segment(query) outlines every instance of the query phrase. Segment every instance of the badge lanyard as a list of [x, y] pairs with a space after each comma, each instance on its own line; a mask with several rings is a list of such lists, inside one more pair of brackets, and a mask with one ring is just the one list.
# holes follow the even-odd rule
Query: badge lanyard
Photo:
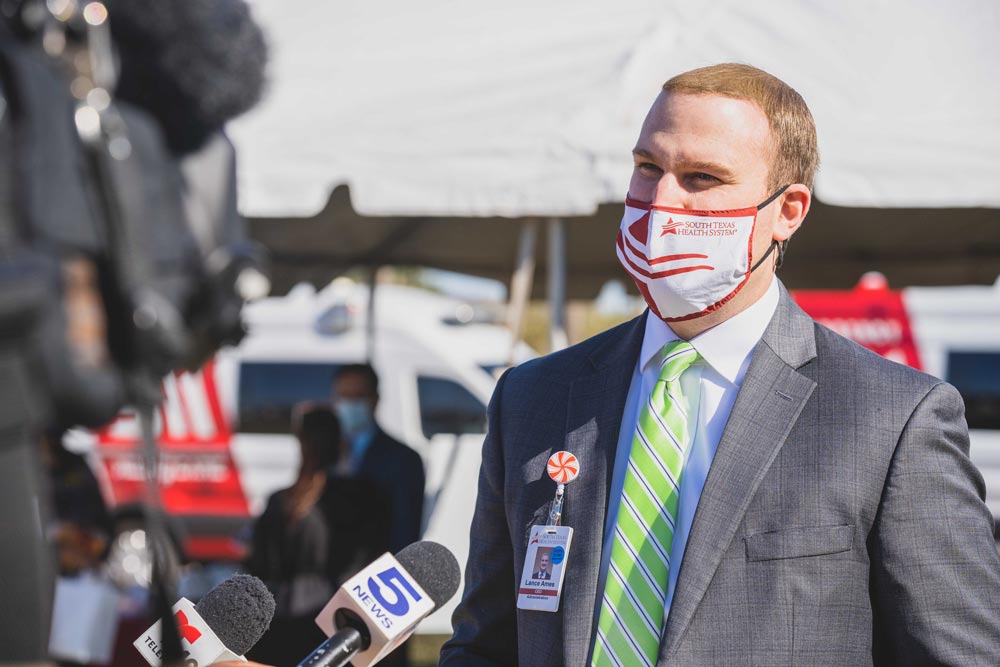
[[578, 459], [571, 453], [564, 451], [558, 451], [548, 459], [547, 471], [550, 478], [557, 483], [557, 489], [548, 520], [548, 526], [561, 526], [562, 510], [566, 483], [576, 480], [580, 469]]
[[555, 497], [552, 503], [547, 522], [544, 526], [536, 525], [531, 528], [518, 594], [517, 609], [550, 612], [558, 611], [573, 532], [571, 527], [561, 525], [566, 484], [574, 480], [580, 472], [579, 462], [575, 455], [565, 451], [558, 451], [549, 458], [547, 466], [548, 475], [557, 485]]

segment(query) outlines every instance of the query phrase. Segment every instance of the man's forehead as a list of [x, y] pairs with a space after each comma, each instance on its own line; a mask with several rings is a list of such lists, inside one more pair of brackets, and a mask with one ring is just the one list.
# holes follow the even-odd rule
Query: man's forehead
[[747, 113], [760, 119], [766, 123], [767, 115], [759, 104], [753, 100], [741, 97], [716, 93], [698, 93], [678, 91], [660, 91], [650, 108], [652, 110], [658, 107], [696, 107], [702, 114], [711, 109], [724, 113]]
[[658, 132], [693, 134], [721, 139], [760, 142], [763, 146], [770, 142], [771, 134], [769, 122], [765, 113], [754, 101], [716, 94], [695, 94], [662, 91], [652, 105], [644, 122], [642, 135]]
[[734, 160], [742, 164], [747, 158], [756, 163], [756, 157], [769, 158], [773, 153], [772, 135], [767, 117], [757, 104], [751, 101], [714, 94], [660, 93], [648, 113], [634, 150], [636, 156], [647, 156], [654, 160], [666, 158], [676, 165], [713, 172], [735, 168]]
[[355, 372], [346, 372], [338, 375], [333, 382], [333, 389], [336, 391], [348, 391], [370, 393], [371, 390], [370, 381], [365, 375]]

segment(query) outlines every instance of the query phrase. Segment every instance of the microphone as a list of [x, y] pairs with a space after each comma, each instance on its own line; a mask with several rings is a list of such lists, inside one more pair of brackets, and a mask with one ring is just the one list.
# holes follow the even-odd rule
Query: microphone
[[329, 638], [304, 660], [297, 667], [342, 667], [350, 661], [353, 667], [367, 667], [380, 661], [409, 637], [421, 620], [452, 597], [460, 585], [461, 573], [457, 560], [446, 547], [432, 541], [420, 541], [405, 547], [394, 557], [387, 553], [346, 581], [317, 617], [316, 622]]
[[176, 156], [197, 150], [228, 121], [254, 106], [264, 92], [267, 46], [260, 27], [254, 22], [249, 6], [244, 0], [185, 0], [181, 2], [164, 2], [160, 0], [106, 0], [112, 37], [120, 53], [121, 70], [115, 96], [145, 110], [154, 116], [163, 130], [170, 149]]
[[[250, 575], [237, 574], [224, 581], [207, 593], [197, 605], [182, 597], [172, 608], [181, 638], [186, 667], [203, 667], [221, 660], [247, 660], [242, 656], [256, 644], [269, 626], [275, 610], [274, 598], [260, 579]], [[132, 644], [152, 667], [160, 667], [162, 657], [161, 640], [161, 621], [157, 621]]]

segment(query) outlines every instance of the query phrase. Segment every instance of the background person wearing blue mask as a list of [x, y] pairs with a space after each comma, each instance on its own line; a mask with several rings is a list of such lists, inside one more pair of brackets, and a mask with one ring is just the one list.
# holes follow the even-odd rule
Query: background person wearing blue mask
[[301, 404], [293, 410], [293, 430], [300, 444], [301, 464], [295, 481], [290, 487], [274, 493], [269, 499], [265, 510], [255, 523], [250, 553], [245, 565], [246, 572], [262, 579], [275, 598], [276, 610], [270, 628], [250, 652], [251, 659], [271, 665], [294, 663], [306, 657], [325, 637], [314, 621], [315, 617], [345, 580], [388, 549], [388, 506], [371, 481], [336, 476], [333, 472], [343, 454], [341, 426], [328, 404]]
[[348, 470], [351, 475], [373, 481], [390, 510], [389, 547], [393, 553], [420, 539], [424, 497], [425, 475], [421, 457], [414, 450], [390, 436], [378, 426], [374, 417], [378, 399], [378, 376], [369, 364], [352, 364], [341, 367], [333, 378], [331, 401], [342, 426], [347, 447]]

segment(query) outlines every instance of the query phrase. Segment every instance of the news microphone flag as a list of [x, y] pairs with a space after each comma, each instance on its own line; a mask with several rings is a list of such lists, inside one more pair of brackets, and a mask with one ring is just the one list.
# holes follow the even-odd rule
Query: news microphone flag
[[[202, 667], [220, 660], [246, 660], [241, 656], [254, 646], [270, 625], [275, 609], [275, 600], [262, 581], [250, 575], [236, 574], [223, 581], [203, 596], [197, 605], [182, 597], [172, 609], [180, 637], [181, 645], [187, 667]], [[134, 642], [135, 647], [151, 666], [158, 667], [162, 662], [161, 623], [159, 620]]]
[[372, 664], [383, 658], [412, 634], [418, 622], [434, 609], [434, 603], [429, 596], [404, 569], [393, 555], [386, 553], [348, 580], [343, 585], [316, 618], [316, 623], [328, 636], [332, 636], [338, 628], [335, 624], [335, 613], [359, 617], [367, 628], [370, 635], [370, 645], [350, 660], [357, 667]]
[[421, 620], [453, 596], [459, 586], [461, 575], [457, 560], [446, 547], [433, 542], [422, 541], [407, 546], [395, 557], [387, 553], [346, 581], [316, 618], [316, 623], [330, 639], [299, 664], [310, 667], [336, 667], [349, 661], [353, 667], [367, 667], [378, 662], [404, 642], [413, 632]]
[[[245, 657], [235, 654], [227, 648], [196, 610], [192, 602], [182, 597], [172, 608], [179, 632], [185, 660], [190, 667], [204, 667], [214, 662], [225, 660], [247, 661]], [[132, 644], [152, 667], [160, 667], [162, 658], [161, 640], [162, 634], [161, 621], [157, 621]]]

